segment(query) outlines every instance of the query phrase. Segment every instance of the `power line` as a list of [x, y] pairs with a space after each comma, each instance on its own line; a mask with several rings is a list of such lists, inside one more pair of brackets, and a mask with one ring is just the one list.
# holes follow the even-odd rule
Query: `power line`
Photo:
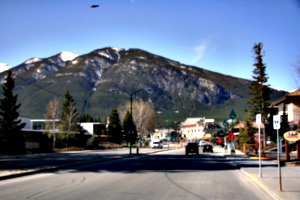
[[[17, 75], [15, 75], [15, 76], [25, 82], [31, 84], [29, 85], [33, 85], [38, 88], [45, 91], [60, 97], [63, 97], [64, 99], [64, 95], [59, 94], [47, 89], [37, 85], [38, 84], [32, 83], [30, 82], [25, 79], [24, 79], [21, 77]], [[86, 102], [79, 100], [77, 100], [73, 99], [77, 102], [85, 103]]]

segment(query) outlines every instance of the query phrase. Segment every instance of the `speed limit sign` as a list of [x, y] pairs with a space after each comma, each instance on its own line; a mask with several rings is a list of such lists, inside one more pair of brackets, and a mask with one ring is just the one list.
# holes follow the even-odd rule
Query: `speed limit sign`
[[273, 128], [278, 130], [279, 128], [280, 130], [280, 115], [274, 115], [273, 118]]

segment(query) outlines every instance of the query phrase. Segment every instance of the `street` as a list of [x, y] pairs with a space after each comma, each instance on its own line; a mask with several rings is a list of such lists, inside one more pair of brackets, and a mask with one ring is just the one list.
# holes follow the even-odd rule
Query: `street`
[[50, 200], [59, 199], [120, 199], [124, 200], [131, 199], [188, 199], [246, 199], [271, 199], [266, 193], [238, 170], [228, 161], [217, 153], [200, 153], [200, 156], [192, 155], [186, 156], [183, 148], [153, 154], [121, 159], [80, 166], [52, 172], [42, 173], [0, 181], [0, 199], [52, 199]]

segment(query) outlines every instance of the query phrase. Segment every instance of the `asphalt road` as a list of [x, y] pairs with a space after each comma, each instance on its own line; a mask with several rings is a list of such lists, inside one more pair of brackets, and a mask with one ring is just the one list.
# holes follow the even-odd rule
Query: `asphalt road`
[[184, 148], [170, 151], [136, 157], [127, 158], [87, 165], [56, 171], [38, 174], [0, 181], [0, 199], [6, 200], [13, 199], [26, 199], [30, 200], [41, 199], [61, 200], [66, 199], [78, 200], [87, 199], [91, 200], [96, 199], [120, 199], [124, 200], [135, 199], [150, 199], [171, 200], [216, 199], [241, 199], [245, 200], [262, 199], [266, 200], [271, 199], [266, 193], [232, 165], [218, 153], [210, 153], [185, 156]]

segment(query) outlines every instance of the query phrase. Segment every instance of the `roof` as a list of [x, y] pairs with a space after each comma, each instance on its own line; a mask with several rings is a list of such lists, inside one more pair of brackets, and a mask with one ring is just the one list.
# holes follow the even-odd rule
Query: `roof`
[[182, 125], [195, 124], [200, 121], [206, 119], [204, 118], [199, 117], [197, 118], [187, 118], [183, 123], [182, 121]]
[[297, 97], [300, 98], [300, 89], [298, 90], [297, 90], [293, 92], [289, 93], [277, 100], [271, 103], [270, 107], [274, 107], [279, 105], [280, 104], [284, 101], [288, 99]]
[[[245, 128], [245, 122], [242, 122], [238, 124], [233, 127], [237, 129], [241, 128]], [[257, 126], [256, 122], [252, 122], [252, 126], [255, 128], [258, 128], [258, 124]], [[260, 128], [264, 128], [264, 124], [262, 124], [261, 123]]]

